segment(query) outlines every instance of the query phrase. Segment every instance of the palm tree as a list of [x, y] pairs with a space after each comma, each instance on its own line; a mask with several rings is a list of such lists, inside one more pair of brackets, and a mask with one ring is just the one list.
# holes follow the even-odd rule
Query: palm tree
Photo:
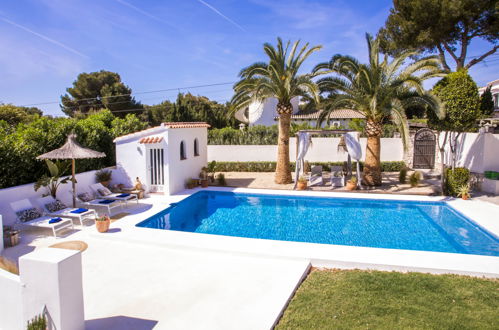
[[320, 79], [317, 83], [321, 92], [338, 93], [335, 97], [322, 112], [318, 121], [318, 125], [328, 118], [331, 111], [341, 108], [354, 110], [364, 115], [366, 119], [365, 132], [368, 137], [363, 177], [365, 185], [381, 185], [380, 147], [380, 138], [383, 132], [383, 124], [390, 121], [396, 125], [402, 137], [404, 148], [408, 148], [409, 136], [407, 118], [404, 110], [411, 105], [424, 105], [441, 116], [442, 109], [437, 98], [424, 90], [422, 82], [427, 79], [444, 75], [437, 56], [430, 56], [415, 60], [407, 66], [403, 66], [406, 61], [418, 53], [407, 51], [390, 60], [386, 54], [380, 59], [379, 39], [373, 39], [371, 35], [366, 34], [369, 53], [369, 60], [367, 64], [362, 64], [354, 57], [336, 54], [327, 62], [318, 64], [312, 71], [316, 74], [322, 74], [333, 73], [334, 75]]
[[278, 99], [277, 112], [279, 119], [279, 130], [277, 164], [275, 178], [275, 183], [284, 184], [291, 182], [289, 151], [289, 137], [291, 117], [293, 109], [291, 101], [294, 97], [307, 96], [311, 97], [318, 101], [319, 97], [319, 88], [312, 80], [313, 74], [298, 74], [299, 69], [305, 60], [314, 52], [318, 50], [323, 46], [309, 47], [308, 42], [298, 50], [300, 41], [292, 43], [288, 41], [284, 48], [282, 40], [277, 38], [277, 48], [268, 43], [264, 43], [264, 50], [269, 59], [269, 62], [257, 62], [243, 69], [239, 74], [240, 80], [234, 86], [235, 93], [231, 101], [233, 111], [248, 107], [253, 102], [262, 102], [266, 99], [272, 97]]

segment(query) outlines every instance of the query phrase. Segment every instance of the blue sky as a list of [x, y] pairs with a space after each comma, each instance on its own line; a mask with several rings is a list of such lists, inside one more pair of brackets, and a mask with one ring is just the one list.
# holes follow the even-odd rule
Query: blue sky
[[[392, 3], [386, 0], [369, 1], [243, 0], [39, 0], [7, 0], [0, 3], [0, 102], [21, 105], [46, 102], [53, 104], [38, 105], [46, 114], [62, 115], [57, 102], [80, 72], [89, 72], [103, 69], [118, 72], [124, 81], [135, 92], [139, 92], [236, 81], [238, 73], [242, 67], [264, 58], [262, 47], [263, 42], [274, 42], [277, 36], [287, 39], [297, 39], [323, 45], [323, 49], [312, 57], [303, 70], [308, 70], [317, 62], [329, 59], [335, 53], [351, 54], [362, 60], [366, 58], [365, 32], [375, 33], [383, 25]], [[470, 72], [479, 85], [498, 78], [499, 64], [497, 60], [474, 67]], [[232, 92], [230, 85], [184, 90], [222, 102], [230, 99]], [[159, 93], [136, 94], [135, 98], [145, 104], [153, 104], [176, 97], [177, 90]], [[470, 55], [480, 54], [487, 46], [484, 42], [475, 42], [469, 50]]]

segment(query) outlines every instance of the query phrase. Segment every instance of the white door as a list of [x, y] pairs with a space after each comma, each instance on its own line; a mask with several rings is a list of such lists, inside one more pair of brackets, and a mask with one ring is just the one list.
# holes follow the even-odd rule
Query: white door
[[165, 191], [165, 154], [163, 148], [147, 148], [147, 158], [148, 180], [148, 184], [152, 192], [161, 192]]

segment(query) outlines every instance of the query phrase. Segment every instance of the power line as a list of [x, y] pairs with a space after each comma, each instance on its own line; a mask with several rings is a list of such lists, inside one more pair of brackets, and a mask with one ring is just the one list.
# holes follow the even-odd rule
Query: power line
[[[90, 107], [93, 105], [97, 105], [95, 104], [81, 104], [83, 105], [68, 106], [64, 106], [65, 109], [73, 109], [71, 110], [77, 109], [80, 107], [86, 107], [84, 106]], [[110, 102], [102, 105], [105, 107], [115, 104], [129, 103], [130, 101], [128, 100], [124, 100], [126, 101], [122, 101]], [[174, 94], [170, 94], [168, 95], [158, 96], [156, 97], [143, 99], [143, 100], [147, 100], [170, 97], [176, 95]], [[204, 93], [214, 93], [225, 92], [233, 89], [225, 89], [223, 90], [207, 91]], [[210, 99], [210, 101], [214, 101], [217, 102], [217, 100], [214, 100]], [[115, 112], [117, 111], [112, 111]]]
[[[172, 91], [178, 91], [188, 89], [192, 89], [208, 87], [217, 86], [227, 85], [231, 85], [236, 82], [226, 82], [222, 83], [219, 83], [199, 85], [183, 87], [179, 87], [171, 88], [156, 90], [146, 91], [131, 93], [108, 96], [81, 99], [77, 101], [98, 100], [100, 100], [108, 98], [126, 96], [130, 96], [133, 94], [137, 95], [140, 94], [146, 94], [163, 92]], [[61, 102], [58, 101], [54, 102], [44, 102], [21, 105], [25, 107], [41, 105], [55, 104], [59, 104]]]

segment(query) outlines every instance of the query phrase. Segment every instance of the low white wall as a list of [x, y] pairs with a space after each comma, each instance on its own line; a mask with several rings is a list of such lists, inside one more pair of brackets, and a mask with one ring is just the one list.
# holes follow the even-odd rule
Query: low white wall
[[[11, 202], [28, 198], [34, 206], [39, 207], [36, 200], [46, 193], [45, 188], [40, 188], [36, 193], [34, 190], [34, 183], [22, 185], [3, 189], [0, 189], [0, 213], [3, 217], [3, 225], [13, 225], [16, 219], [16, 215], [10, 206]], [[77, 192], [91, 191], [90, 190], [89, 186], [95, 183], [95, 171], [83, 172], [76, 175], [77, 184], [76, 187]], [[60, 185], [57, 192], [57, 198], [70, 207], [72, 204], [72, 186], [70, 181], [69, 183]], [[127, 183], [128, 179], [125, 177], [126, 173], [119, 169], [107, 168], [112, 170], [112, 180], [111, 184], [120, 183]], [[40, 164], [41, 167], [46, 165]]]
[[84, 330], [84, 313], [81, 260], [81, 252], [72, 250], [51, 248], [42, 248], [22, 256], [19, 260], [19, 276], [0, 269], [0, 329], [19, 330], [26, 329], [27, 322], [36, 316], [45, 313], [50, 329], [71, 330]]
[[25, 329], [26, 327], [23, 316], [22, 293], [22, 288], [21, 281], [19, 276], [6, 271], [0, 268], [0, 329]]
[[[235, 162], [258, 161], [276, 161], [277, 153], [277, 145], [208, 145], [208, 161], [230, 161]], [[341, 138], [312, 138], [312, 145], [308, 151], [305, 159], [309, 161], [322, 162], [344, 161], [347, 157], [346, 153], [338, 153], [336, 148]], [[381, 161], [399, 161], [403, 160], [403, 146], [400, 138], [381, 138]], [[290, 161], [296, 160], [296, 137], [290, 138]], [[362, 146], [363, 158], [365, 157], [365, 151], [367, 139], [361, 137], [360, 142]]]

